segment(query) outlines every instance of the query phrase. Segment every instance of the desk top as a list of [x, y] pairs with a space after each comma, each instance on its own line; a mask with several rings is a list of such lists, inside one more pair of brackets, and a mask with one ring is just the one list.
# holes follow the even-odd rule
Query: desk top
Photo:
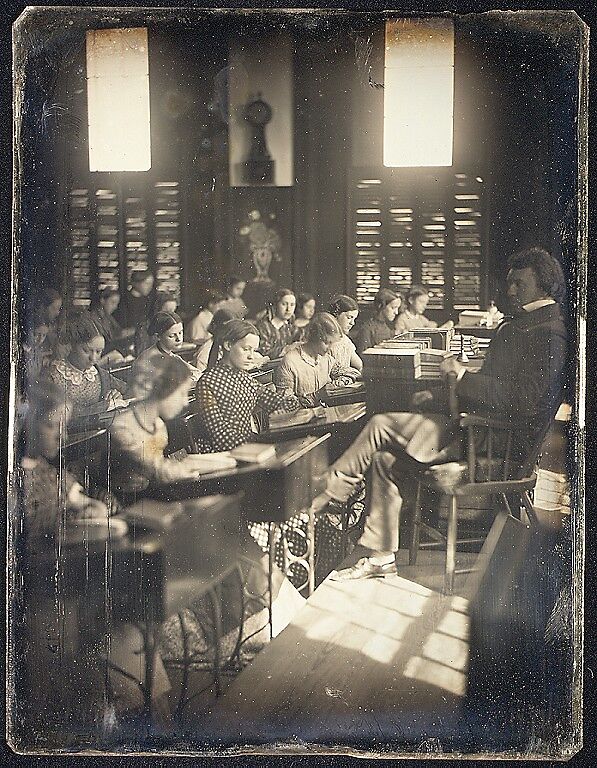
[[[256, 438], [260, 442], [277, 441], [294, 437], [313, 435], [321, 435], [329, 432], [333, 432], [342, 425], [351, 424], [365, 416], [367, 404], [361, 402], [328, 407], [322, 410], [322, 417], [314, 418], [305, 423], [293, 424], [289, 417], [289, 423], [278, 426], [261, 433]], [[298, 410], [297, 415], [303, 412]]]
[[456, 325], [454, 329], [457, 333], [461, 333], [467, 335], [474, 336], [478, 338], [493, 338], [497, 331], [497, 327], [489, 328], [485, 326], [472, 326]]
[[317, 436], [312, 435], [280, 442], [274, 444], [276, 456], [264, 462], [254, 463], [240, 463], [235, 467], [203, 474], [192, 483], [201, 483], [223, 478], [234, 478], [265, 471], [285, 469], [315, 447], [325, 442], [332, 436], [328, 433]]
[[107, 429], [103, 428], [98, 429], [76, 432], [73, 434], [68, 434], [67, 438], [64, 444], [64, 448], [70, 448], [97, 438], [106, 433]]

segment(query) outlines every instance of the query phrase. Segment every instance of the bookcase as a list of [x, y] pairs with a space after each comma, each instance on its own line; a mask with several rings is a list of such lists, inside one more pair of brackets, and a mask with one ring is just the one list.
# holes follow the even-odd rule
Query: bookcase
[[452, 168], [414, 169], [382, 168], [354, 168], [349, 175], [347, 207], [347, 289], [363, 308], [370, 305], [376, 292], [383, 286], [405, 293], [412, 284], [424, 284], [430, 291], [429, 311], [435, 310], [447, 316], [462, 310], [484, 308], [487, 300], [486, 236], [486, 179], [480, 171], [456, 171]]
[[99, 177], [91, 186], [89, 176], [84, 184], [78, 184], [70, 190], [68, 212], [69, 217], [68, 266], [69, 271], [67, 283], [69, 301], [76, 306], [87, 307], [97, 292], [107, 287], [118, 288], [123, 294], [129, 285], [131, 272], [136, 269], [150, 268], [154, 271], [157, 289], [174, 293], [180, 302], [183, 285], [182, 261], [183, 197], [180, 181], [174, 180], [148, 180], [133, 182]]

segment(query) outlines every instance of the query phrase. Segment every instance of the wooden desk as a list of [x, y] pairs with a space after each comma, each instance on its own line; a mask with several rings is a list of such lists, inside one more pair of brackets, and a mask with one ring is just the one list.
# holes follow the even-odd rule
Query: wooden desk
[[[437, 412], [444, 412], [447, 406], [448, 398], [448, 388], [446, 382], [442, 379], [421, 377], [416, 379], [373, 379], [367, 380], [367, 410], [369, 414], [392, 412], [409, 412], [413, 410], [412, 397], [417, 392], [428, 390], [435, 394], [437, 405]], [[468, 372], [475, 373], [479, 371], [484, 361], [480, 358], [472, 358], [464, 365]], [[432, 406], [425, 409], [434, 413]]]
[[359, 382], [360, 387], [350, 388], [340, 388], [338, 389], [331, 387], [326, 393], [322, 401], [328, 406], [336, 406], [357, 403], [364, 403], [366, 400], [366, 389], [363, 382]]
[[[227, 661], [220, 654], [220, 639], [238, 626], [239, 639], [233, 654], [239, 653], [243, 630], [245, 584], [240, 565], [240, 496], [234, 497], [208, 497], [179, 506], [174, 515], [167, 515], [168, 509], [151, 510], [149, 501], [133, 515], [131, 509], [128, 536], [104, 541], [84, 541], [81, 527], [81, 542], [62, 545], [56, 552], [44, 542], [37, 547], [31, 542], [24, 559], [23, 580], [25, 592], [24, 606], [26, 614], [32, 616], [45, 606], [66, 606], [74, 621], [60, 624], [58, 639], [62, 647], [69, 649], [91, 648], [93, 654], [85, 656], [80, 650], [74, 658], [55, 654], [50, 665], [60, 665], [58, 678], [67, 686], [75, 669], [89, 663], [89, 675], [108, 665], [101, 677], [107, 679], [107, 668], [127, 676], [131, 674], [111, 662], [109, 651], [103, 656], [113, 629], [123, 623], [138, 625], [143, 638], [144, 668], [139, 681], [143, 694], [146, 712], [150, 714], [152, 703], [152, 684], [159, 627], [165, 618], [178, 613], [203, 595], [207, 596], [214, 633], [213, 675], [218, 691], [221, 669]], [[221, 586], [232, 581], [238, 583], [240, 597], [229, 605], [222, 602]], [[43, 642], [45, 638], [31, 635], [32, 644]]]
[[106, 428], [98, 428], [91, 430], [71, 433], [70, 430], [64, 445], [64, 449], [70, 450], [68, 449], [79, 450], [84, 448], [86, 449], [97, 440], [107, 434]]
[[467, 326], [457, 325], [454, 329], [456, 333], [461, 333], [465, 335], [474, 336], [478, 338], [488, 338], [492, 339], [495, 335], [497, 331], [497, 327], [492, 328], [488, 328], [485, 326]]
[[468, 654], [468, 619], [463, 598], [447, 598], [395, 574], [385, 578], [340, 582], [324, 581], [288, 625], [233, 682], [202, 723], [201, 730], [214, 748], [267, 748], [268, 744], [279, 744], [292, 751], [298, 742], [312, 744], [314, 750], [370, 742], [372, 734], [386, 747], [403, 753], [409, 744], [419, 745], [435, 733], [443, 740], [457, 727], [460, 706], [466, 691], [466, 666]]
[[[321, 418], [315, 418], [306, 423], [293, 425], [292, 423], [278, 427], [273, 427], [259, 434], [256, 438], [261, 442], [280, 442], [301, 436], [314, 435], [320, 435], [329, 432], [334, 435], [340, 431], [346, 425], [354, 424], [364, 417], [367, 409], [364, 402], [334, 406], [325, 408]], [[291, 420], [292, 414], [288, 414]]]
[[322, 476], [328, 466], [327, 445], [330, 433], [317, 436], [307, 436], [275, 443], [276, 457], [260, 464], [240, 464], [235, 468], [207, 473], [192, 481], [182, 481], [165, 486], [160, 491], [160, 497], [169, 500], [179, 500], [224, 493], [244, 492], [243, 509], [247, 520], [253, 522], [284, 522], [295, 516], [299, 512], [307, 508], [320, 489], [315, 478]]

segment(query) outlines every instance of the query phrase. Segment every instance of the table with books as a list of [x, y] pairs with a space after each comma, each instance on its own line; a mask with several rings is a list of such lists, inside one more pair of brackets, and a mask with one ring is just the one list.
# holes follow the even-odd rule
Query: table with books
[[446, 386], [440, 371], [441, 362], [448, 357], [464, 354], [466, 368], [472, 372], [479, 370], [489, 339], [478, 339], [455, 333], [453, 329], [422, 329], [410, 331], [383, 342], [363, 352], [363, 378], [365, 383], [367, 408], [369, 414], [388, 412], [403, 412], [412, 410], [411, 399], [416, 392], [428, 390], [436, 394], [435, 401], [440, 409], [446, 400]]

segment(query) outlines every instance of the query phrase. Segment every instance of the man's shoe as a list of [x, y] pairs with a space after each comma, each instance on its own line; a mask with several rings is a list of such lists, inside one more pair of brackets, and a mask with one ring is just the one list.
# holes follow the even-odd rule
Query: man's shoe
[[397, 572], [395, 562], [380, 564], [372, 563], [370, 558], [363, 556], [354, 566], [337, 571], [332, 571], [329, 578], [333, 581], [346, 581], [369, 578], [380, 578]]

